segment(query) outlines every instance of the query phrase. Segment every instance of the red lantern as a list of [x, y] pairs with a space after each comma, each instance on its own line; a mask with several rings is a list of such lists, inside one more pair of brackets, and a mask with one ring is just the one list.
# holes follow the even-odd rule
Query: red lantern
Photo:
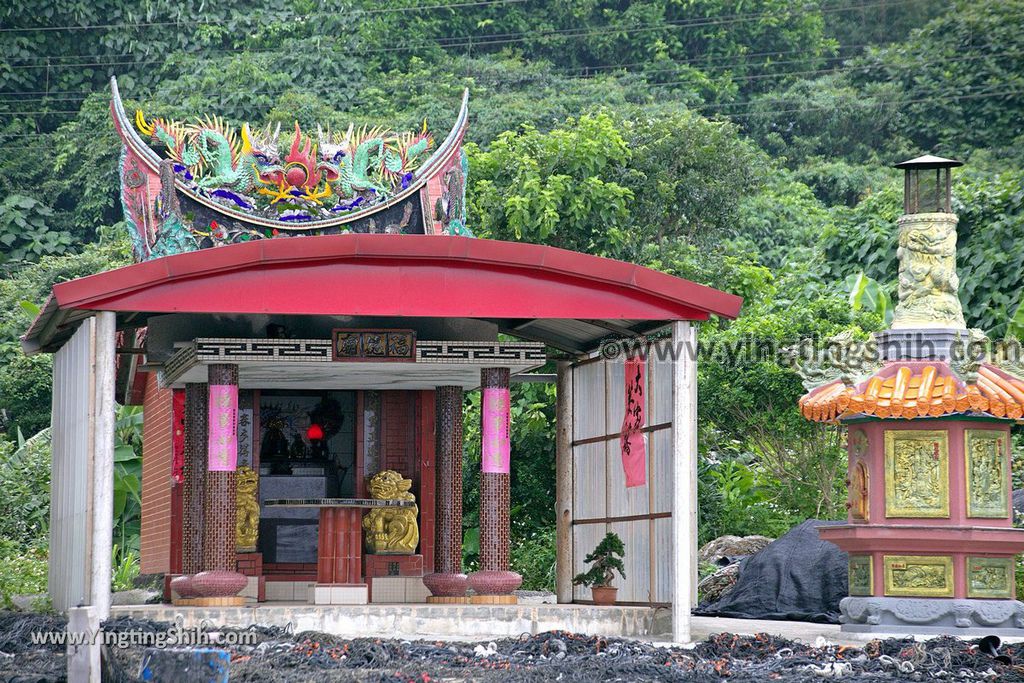
[[306, 434], [307, 438], [311, 441], [318, 441], [324, 439], [324, 433], [322, 428], [319, 424], [313, 423], [308, 427]]

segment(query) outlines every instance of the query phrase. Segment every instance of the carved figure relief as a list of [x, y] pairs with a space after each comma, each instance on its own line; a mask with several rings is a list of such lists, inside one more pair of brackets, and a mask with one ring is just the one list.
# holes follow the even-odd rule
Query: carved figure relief
[[871, 556], [863, 555], [862, 556], [850, 555], [848, 568], [849, 582], [849, 594], [853, 596], [868, 596], [873, 594], [873, 564]]
[[993, 518], [1004, 518], [1009, 516], [1009, 486], [1007, 480], [1007, 463], [1006, 434], [1000, 431], [988, 430], [965, 430], [965, 441], [967, 504], [967, 513], [969, 517]]
[[[419, 541], [418, 518], [418, 506], [408, 507], [384, 508], [372, 508], [363, 518], [362, 525], [365, 532], [365, 541], [368, 552], [376, 554], [414, 554]], [[409, 492], [413, 480], [403, 478], [401, 474], [393, 470], [385, 470], [375, 475], [369, 482], [369, 492], [373, 499], [415, 502], [415, 496]]]
[[887, 430], [885, 439], [886, 516], [920, 518], [949, 517], [948, 434], [944, 431]]
[[869, 473], [866, 463], [858, 459], [851, 468], [849, 483], [849, 505], [852, 518], [856, 520], [869, 521]]
[[1012, 558], [985, 558], [967, 557], [968, 575], [968, 597], [977, 598], [1012, 598], [1014, 590], [1014, 570]]
[[953, 597], [953, 579], [952, 558], [943, 556], [885, 556], [883, 560], [884, 568], [884, 591], [886, 596]]
[[956, 270], [957, 217], [952, 214], [917, 214], [902, 216], [899, 220], [900, 232], [897, 254], [899, 261], [899, 300], [892, 323], [892, 329], [938, 326], [960, 329], [966, 327], [958, 294], [959, 279]]
[[236, 547], [239, 552], [254, 552], [256, 548], [258, 535], [260, 511], [257, 495], [258, 483], [258, 474], [251, 468], [243, 466], [236, 470]]

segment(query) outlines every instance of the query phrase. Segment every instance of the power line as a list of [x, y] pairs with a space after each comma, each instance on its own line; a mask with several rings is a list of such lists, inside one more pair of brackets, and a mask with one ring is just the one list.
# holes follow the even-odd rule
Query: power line
[[[734, 82], [752, 82], [764, 80], [782, 79], [797, 76], [807, 77], [812, 76], [837, 75], [864, 70], [868, 67], [858, 64], [849, 64], [845, 66], [834, 66], [820, 69], [771, 71], [764, 73], [728, 77]], [[51, 101], [56, 102], [75, 102], [82, 101], [94, 91], [85, 95], [73, 97], [9, 97], [0, 99], [0, 103], [33, 102]], [[1012, 56], [1021, 56], [1024, 52], [1018, 50], [978, 55], [964, 55], [943, 60], [942, 64], [956, 64], [995, 57]], [[280, 95], [294, 90], [294, 87], [280, 90], [256, 91], [252, 90], [223, 90], [217, 93], [221, 95], [238, 94], [258, 94], [268, 96]], [[497, 82], [515, 83], [548, 80], [549, 74], [544, 75], [493, 80]], [[647, 85], [658, 88], [692, 84], [691, 80], [684, 80], [661, 82], [648, 80]], [[646, 77], [653, 73], [671, 72], [686, 64], [678, 63], [672, 67], [636, 72], [638, 76]], [[716, 65], [700, 70], [704, 73], [728, 70], [746, 63], [738, 63]], [[561, 76], [563, 81], [578, 81], [591, 80], [597, 77], [583, 74]], [[492, 78], [489, 74], [466, 72], [455, 76], [467, 78], [480, 78], [485, 81]], [[718, 108], [723, 107], [742, 106], [746, 102], [728, 102], [701, 106]], [[781, 60], [773, 64], [801, 63], [808, 60]], [[826, 60], [843, 60], [839, 56]], [[917, 68], [922, 65], [916, 63], [913, 67]], [[52, 113], [59, 113], [58, 109]]]
[[[944, 101], [993, 97], [1006, 97], [1018, 95], [1024, 95], [1024, 90], [1014, 90], [992, 91], [977, 93], [951, 96], [942, 94], [939, 90], [924, 97], [907, 100], [883, 99], [854, 100], [848, 103], [849, 106], [855, 106], [874, 107], [888, 105], [900, 105], [930, 102], [940, 95]], [[800, 108], [770, 111], [769, 115], [792, 113], [801, 113], [813, 111], [824, 111], [834, 108], [827, 106], [813, 106]], [[0, 114], [15, 115], [78, 113], [76, 110], [63, 111], [0, 112]], [[0, 138], [33, 137], [40, 135], [50, 135], [48, 133], [11, 134], [7, 135], [0, 132]], [[752, 116], [761, 112], [747, 111], [749, 112], [723, 112], [725, 116], [734, 117]], [[696, 110], [715, 108], [723, 105], [715, 104], [695, 105], [686, 107]], [[737, 104], [753, 109], [755, 102], [745, 102]], [[976, 87], [989, 87], [984, 85]]]

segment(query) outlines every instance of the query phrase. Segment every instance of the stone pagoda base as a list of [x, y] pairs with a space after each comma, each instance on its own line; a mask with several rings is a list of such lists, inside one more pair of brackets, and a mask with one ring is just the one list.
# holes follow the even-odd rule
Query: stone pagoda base
[[990, 635], [1024, 637], [1024, 603], [1016, 600], [882, 597], [846, 597], [840, 603], [842, 631], [865, 633], [907, 633], [929, 635], [983, 636]]

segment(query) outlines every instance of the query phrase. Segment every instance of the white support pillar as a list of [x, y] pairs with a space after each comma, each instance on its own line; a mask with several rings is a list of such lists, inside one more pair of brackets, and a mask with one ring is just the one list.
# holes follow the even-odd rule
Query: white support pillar
[[696, 327], [688, 321], [676, 321], [672, 326], [673, 380], [673, 505], [672, 511], [673, 561], [672, 585], [673, 589], [672, 620], [673, 642], [686, 643], [691, 641], [691, 610], [695, 600], [697, 572], [697, 394]]
[[103, 621], [109, 616], [113, 530], [113, 471], [115, 416], [115, 388], [116, 314], [112, 312], [100, 312], [96, 314], [93, 366], [94, 372], [94, 402], [95, 410], [93, 436], [93, 460], [92, 543], [91, 554], [92, 570], [90, 596], [96, 620]]
[[558, 603], [571, 603], [573, 599], [573, 547], [572, 532], [573, 510], [573, 372], [570, 361], [560, 359], [557, 363], [556, 406], [556, 590]]

